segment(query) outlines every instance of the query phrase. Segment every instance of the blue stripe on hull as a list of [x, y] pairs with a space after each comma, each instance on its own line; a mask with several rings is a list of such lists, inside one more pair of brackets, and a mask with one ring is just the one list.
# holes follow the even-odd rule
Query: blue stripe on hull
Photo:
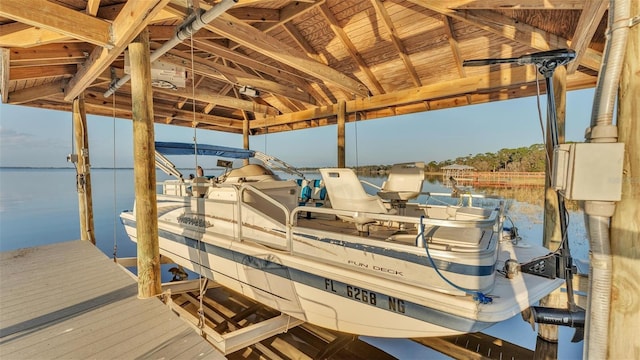
[[[332, 279], [325, 278], [306, 271], [286, 266], [270, 261], [228, 249], [159, 229], [159, 237], [178, 243], [194, 249], [260, 270], [272, 275], [308, 286], [370, 306], [375, 307], [429, 323], [463, 332], [474, 332], [479, 331], [493, 324], [489, 322], [481, 322], [469, 319], [434, 309], [386, 294], [354, 286]], [[126, 219], [122, 219], [123, 225], [135, 227], [136, 223]], [[371, 301], [371, 294], [375, 295], [375, 301]], [[213, 269], [206, 267], [211, 271], [219, 272]], [[360, 294], [358, 299], [356, 292]], [[275, 294], [271, 295], [282, 298]], [[269, 291], [261, 290], [270, 293]]]
[[[415, 254], [403, 252], [391, 249], [339, 240], [328, 238], [322, 238], [300, 233], [293, 233], [293, 235], [303, 237], [308, 239], [325, 243], [362, 251], [413, 263], [428, 267], [432, 267], [427, 257]], [[439, 270], [469, 276], [488, 276], [494, 274], [496, 264], [488, 265], [469, 265], [436, 259], [432, 259]]]

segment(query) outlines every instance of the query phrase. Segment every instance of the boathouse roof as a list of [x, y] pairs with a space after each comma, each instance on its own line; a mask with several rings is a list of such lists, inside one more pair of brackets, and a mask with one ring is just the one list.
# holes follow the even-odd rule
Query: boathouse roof
[[[371, 119], [535, 95], [537, 73], [534, 67], [505, 64], [463, 68], [464, 59], [509, 58], [541, 51], [565, 48], [576, 49], [576, 59], [567, 66], [566, 90], [595, 87], [605, 40], [607, 1], [555, 0], [241, 0], [159, 58], [153, 74], [168, 73], [168, 77], [155, 79], [154, 96], [155, 122], [242, 134], [245, 118], [251, 135], [279, 132], [335, 124], [339, 103], [346, 107], [347, 122]], [[70, 111], [72, 100], [84, 93], [86, 113], [131, 118], [131, 88], [127, 82], [110, 96], [104, 96], [114, 80], [123, 78], [127, 69], [126, 47], [143, 29], [148, 28], [152, 49], [158, 49], [171, 38], [199, 7], [203, 12], [221, 4], [218, 0], [1, 0], [0, 5], [0, 90], [3, 103]]]

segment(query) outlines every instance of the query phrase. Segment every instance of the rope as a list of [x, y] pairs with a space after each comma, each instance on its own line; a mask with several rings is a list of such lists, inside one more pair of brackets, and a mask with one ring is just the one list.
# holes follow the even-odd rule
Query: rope
[[482, 292], [464, 288], [457, 285], [452, 282], [443, 275], [439, 270], [430, 254], [429, 249], [428, 243], [424, 236], [424, 231], [425, 227], [423, 223], [425, 217], [423, 214], [420, 218], [420, 233], [416, 236], [416, 243], [419, 237], [422, 237], [428, 259], [432, 267], [436, 272], [446, 283], [455, 288], [466, 293], [473, 296], [474, 301], [480, 304], [487, 304], [492, 303], [493, 299]]

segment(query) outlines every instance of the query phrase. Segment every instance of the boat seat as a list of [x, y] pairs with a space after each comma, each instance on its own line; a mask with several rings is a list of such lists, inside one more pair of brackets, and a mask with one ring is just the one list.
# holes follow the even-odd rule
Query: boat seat
[[327, 201], [327, 191], [323, 181], [320, 179], [314, 179], [310, 180], [304, 179], [297, 179], [296, 181], [299, 187], [298, 197], [299, 201], [299, 206], [309, 206], [320, 207], [324, 206]]
[[321, 175], [326, 188], [332, 209], [354, 212], [354, 216], [339, 216], [342, 220], [353, 222], [361, 235], [368, 235], [369, 231], [369, 225], [375, 223], [375, 220], [363, 213], [386, 214], [390, 214], [395, 213], [395, 211], [387, 209], [379, 196], [371, 195], [367, 194], [354, 171], [346, 168], [325, 168], [320, 170]]
[[377, 193], [380, 198], [391, 201], [399, 205], [404, 204], [409, 200], [418, 197], [422, 190], [424, 178], [424, 162], [416, 162], [414, 163], [406, 163], [393, 165], [389, 173], [388, 178], [383, 184], [381, 188]]

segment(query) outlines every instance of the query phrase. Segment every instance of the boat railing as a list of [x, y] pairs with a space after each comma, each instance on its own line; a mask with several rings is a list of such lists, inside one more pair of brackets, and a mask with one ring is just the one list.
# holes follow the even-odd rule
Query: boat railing
[[456, 220], [436, 219], [427, 217], [419, 218], [421, 217], [406, 216], [391, 214], [385, 214], [362, 212], [358, 212], [319, 207], [315, 208], [303, 207], [296, 207], [291, 214], [291, 222], [293, 225], [301, 212], [309, 212], [347, 217], [355, 217], [362, 216], [382, 223], [387, 222], [391, 222], [420, 225], [421, 223], [426, 226], [436, 226], [460, 228], [482, 228], [493, 227], [500, 213], [499, 209], [494, 209], [487, 218], [477, 219]]
[[[240, 217], [241, 221], [240, 232], [240, 237], [249, 237], [254, 241], [279, 248], [283, 250], [291, 251], [292, 247], [291, 240], [291, 211], [280, 201], [273, 196], [273, 194], [268, 194], [252, 185], [247, 184], [243, 184], [239, 190], [238, 198], [241, 205], [240, 212]], [[274, 221], [266, 221], [262, 224], [256, 222], [250, 226], [244, 225], [244, 220], [249, 210], [247, 207], [253, 208]], [[281, 233], [274, 234], [270, 230], [268, 236], [263, 230], [253, 237], [254, 228], [262, 226], [271, 230], [269, 227], [278, 226], [277, 230], [284, 232], [284, 237]], [[276, 209], [280, 210], [282, 214], [281, 217], [274, 214]], [[250, 195], [256, 195], [258, 199]]]

